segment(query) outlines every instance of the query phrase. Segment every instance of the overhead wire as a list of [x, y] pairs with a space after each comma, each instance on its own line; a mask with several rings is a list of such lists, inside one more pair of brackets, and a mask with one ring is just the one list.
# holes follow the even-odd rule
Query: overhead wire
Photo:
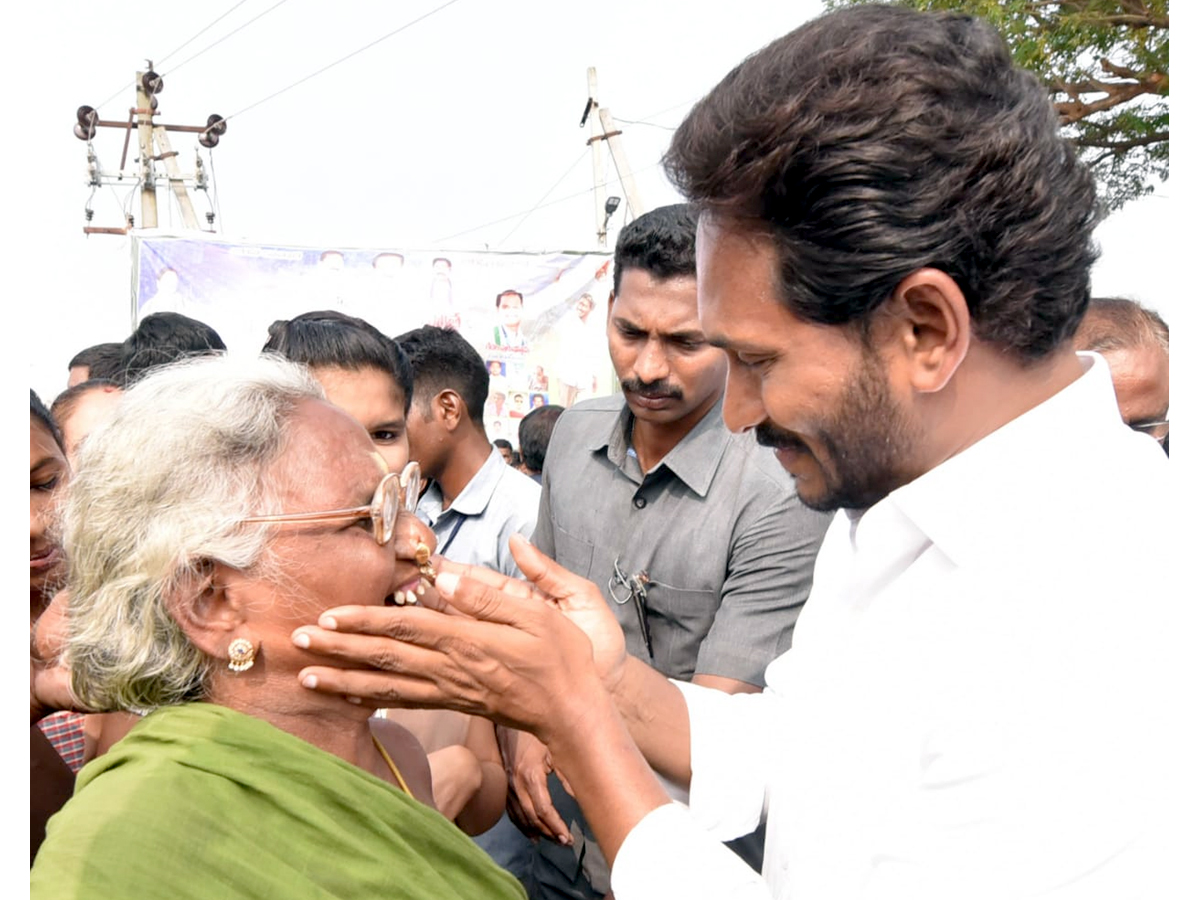
[[613, 121], [628, 125], [643, 125], [658, 128], [672, 132], [676, 130], [678, 126], [668, 126], [648, 121], [638, 120], [629, 120], [613, 116]]
[[219, 16], [190, 37], [182, 44], [177, 47], [169, 53], [157, 59], [159, 65], [165, 64], [165, 62], [232, 13], [248, 0], [239, 0], [235, 4]]
[[228, 116], [224, 117], [226, 121], [243, 114], [287, 92], [338, 65], [345, 62], [361, 53], [398, 34], [458, 2], [458, 0], [448, 0], [446, 2], [352, 52], [273, 93], [247, 106]]
[[[203, 34], [246, 2], [248, 0], [240, 0], [227, 10], [211, 22], [174, 50], [158, 60], [160, 65]], [[97, 110], [101, 109], [130, 88], [136, 86], [136, 81], [128, 81], [96, 107]], [[217, 44], [212, 44], [207, 50]]]
[[219, 45], [231, 37], [270, 13], [288, 1], [286, 0], [279, 0], [277, 2], [262, 12], [248, 20], [233, 30], [189, 57], [166, 72], [161, 74], [166, 75], [177, 71], [200, 56]]
[[[509, 221], [516, 218], [527, 215], [531, 212], [546, 208], [592, 193], [595, 187], [593, 187], [543, 203], [531, 210], [516, 213], [443, 237], [437, 238], [434, 242], [439, 244], [476, 231]], [[635, 170], [629, 174], [634, 175], [657, 168], [659, 164], [656, 162]], [[604, 182], [605, 189], [617, 183], [611, 180]]]
[[516, 225], [497, 243], [498, 247], [502, 245], [521, 227], [531, 214], [539, 208], [542, 203], [566, 178], [590, 152], [590, 147], [586, 147], [580, 155], [542, 196], [524, 215]]

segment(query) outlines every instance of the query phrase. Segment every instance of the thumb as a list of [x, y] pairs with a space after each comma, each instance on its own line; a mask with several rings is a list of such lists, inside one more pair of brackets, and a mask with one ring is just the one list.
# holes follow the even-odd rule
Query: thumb
[[509, 548], [515, 562], [529, 581], [551, 599], [561, 600], [577, 594], [592, 583], [564, 568], [533, 545], [523, 534], [515, 533], [509, 538]]

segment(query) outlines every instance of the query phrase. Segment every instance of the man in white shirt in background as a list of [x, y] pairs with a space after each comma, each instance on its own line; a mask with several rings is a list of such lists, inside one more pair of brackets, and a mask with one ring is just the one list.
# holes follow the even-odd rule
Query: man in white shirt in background
[[[1014, 66], [1000, 37], [981, 19], [895, 7], [855, 7], [819, 17], [746, 59], [694, 108], [677, 131], [664, 164], [684, 196], [704, 211], [697, 244], [700, 320], [706, 339], [729, 355], [724, 420], [774, 448], [806, 505], [841, 509], [826, 536], [791, 650], [768, 667], [764, 693], [732, 696], [668, 680], [625, 653], [623, 638], [597, 591], [514, 539], [513, 555], [533, 586], [446, 563], [428, 605], [454, 610], [343, 608], [296, 632], [298, 642], [341, 666], [353, 660], [385, 672], [311, 666], [300, 674], [306, 686], [381, 703], [445, 704], [530, 730], [547, 745], [612, 863], [615, 898], [1106, 898], [1195, 894], [1189, 843], [1171, 814], [1195, 808], [1187, 773], [1195, 766], [1193, 630], [1171, 574], [1173, 520], [1168, 458], [1122, 423], [1104, 359], [1072, 351], [1071, 338], [1087, 306], [1096, 202], [1090, 174], [1061, 135], [1043, 85]], [[717, 844], [767, 818], [763, 873], [760, 877]], [[689, 808], [673, 803], [650, 767], [690, 791]]]

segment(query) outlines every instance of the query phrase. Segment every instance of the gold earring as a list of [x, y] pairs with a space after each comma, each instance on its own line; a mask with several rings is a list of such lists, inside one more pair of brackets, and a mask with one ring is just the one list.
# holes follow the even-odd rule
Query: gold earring
[[256, 648], [248, 639], [240, 637], [233, 640], [228, 648], [229, 659], [228, 668], [232, 671], [240, 673], [246, 671], [254, 665], [256, 653]]

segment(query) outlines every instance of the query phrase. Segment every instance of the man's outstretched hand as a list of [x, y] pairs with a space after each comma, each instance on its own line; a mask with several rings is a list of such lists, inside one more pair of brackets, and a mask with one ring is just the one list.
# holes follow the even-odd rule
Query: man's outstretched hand
[[328, 659], [331, 664], [306, 667], [299, 676], [304, 687], [346, 696], [349, 701], [377, 706], [445, 707], [488, 717], [505, 725], [531, 731], [546, 743], [551, 733], [579, 726], [607, 687], [618, 682], [625, 659], [623, 632], [594, 584], [563, 569], [518, 535], [509, 542], [515, 560], [531, 581], [522, 582], [481, 567], [468, 567], [440, 560], [435, 592], [427, 590], [419, 607], [340, 607], [326, 611], [315, 626], [302, 626], [292, 635], [296, 645]]

